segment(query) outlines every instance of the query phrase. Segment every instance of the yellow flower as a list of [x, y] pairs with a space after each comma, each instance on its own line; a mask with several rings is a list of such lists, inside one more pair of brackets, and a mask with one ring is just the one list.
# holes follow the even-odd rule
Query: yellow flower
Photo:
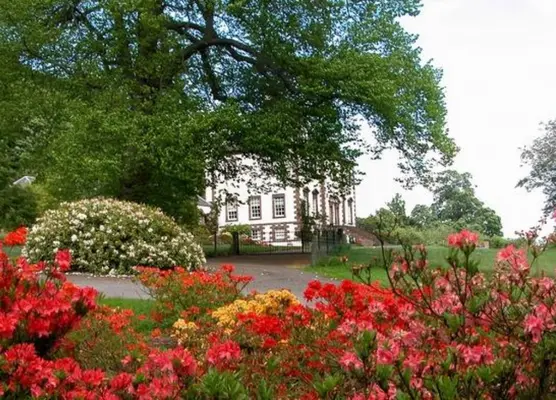
[[178, 344], [184, 344], [192, 335], [194, 331], [198, 330], [198, 326], [193, 322], [187, 322], [182, 319], [178, 319], [173, 325], [174, 330], [172, 336], [178, 340]]
[[263, 294], [258, 294], [249, 300], [237, 300], [230, 304], [219, 308], [212, 313], [212, 316], [217, 319], [220, 326], [225, 326], [229, 327], [235, 325], [237, 321], [237, 314], [242, 313], [251, 312], [260, 315], [277, 315], [284, 311], [290, 306], [300, 304], [296, 297], [290, 292], [286, 290], [271, 290]]

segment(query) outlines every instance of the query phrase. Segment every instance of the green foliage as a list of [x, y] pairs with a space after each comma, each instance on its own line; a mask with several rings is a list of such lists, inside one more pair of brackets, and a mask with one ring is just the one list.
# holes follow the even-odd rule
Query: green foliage
[[137, 340], [136, 336], [130, 335], [131, 331], [123, 333], [121, 332], [115, 332], [107, 318], [101, 318], [100, 315], [104, 314], [108, 315], [114, 313], [122, 312], [115, 309], [106, 311], [94, 312], [87, 316], [80, 324], [78, 328], [74, 330], [64, 338], [65, 342], [68, 346], [68, 351], [62, 345], [56, 356], [59, 358], [71, 356], [83, 367], [89, 369], [101, 369], [106, 371], [111, 374], [115, 374], [123, 371], [122, 361], [129, 353], [128, 348], [135, 344]]
[[513, 244], [515, 247], [520, 248], [526, 245], [526, 240], [521, 238], [515, 239], [509, 239], [498, 236], [494, 236], [487, 239], [491, 248], [497, 248], [497, 249], [506, 247], [507, 246]]
[[436, 223], [421, 230], [421, 232], [424, 238], [424, 243], [428, 245], [441, 246], [445, 246], [448, 235], [459, 231], [454, 227], [449, 224]]
[[387, 208], [393, 213], [396, 219], [400, 225], [406, 225], [408, 221], [408, 218], [406, 214], [406, 208], [405, 201], [399, 193], [396, 193], [392, 200], [386, 204]]
[[410, 225], [415, 226], [421, 229], [425, 228], [430, 226], [437, 221], [436, 215], [434, 213], [431, 207], [423, 204], [417, 204], [413, 209], [409, 217], [409, 221]]
[[201, 311], [188, 316], [193, 321], [208, 311], [232, 302], [238, 298], [246, 283], [236, 281], [230, 272], [219, 271], [213, 274], [202, 271], [188, 272], [176, 270], [161, 279], [159, 275], [159, 270], [154, 268], [143, 270], [138, 279], [146, 288], [149, 295], [155, 302], [155, 311], [159, 316], [159, 322], [162, 328], [170, 328], [177, 319], [182, 317], [184, 312], [188, 312], [193, 307]]
[[222, 228], [223, 232], [232, 233], [237, 233], [240, 235], [250, 235], [251, 233], [251, 226], [246, 224], [239, 224], [237, 225], [227, 225]]
[[410, 245], [425, 244], [425, 235], [420, 231], [413, 227], [408, 226], [404, 227], [399, 227], [394, 231], [393, 235], [397, 240], [397, 244], [406, 244]]
[[458, 230], [465, 229], [475, 230], [488, 236], [502, 235], [502, 226], [500, 218], [495, 211], [485, 206], [483, 202], [478, 199], [475, 194], [474, 187], [471, 181], [472, 177], [470, 173], [460, 173], [454, 170], [447, 170], [438, 175], [433, 191], [434, 200], [431, 208], [437, 220], [442, 223], [448, 223]]
[[331, 395], [333, 394], [335, 388], [341, 383], [342, 379], [342, 375], [336, 374], [338, 375], [328, 375], [323, 379], [314, 383], [315, 389], [320, 399], [324, 399], [333, 398]]
[[[73, 200], [101, 195], [156, 205], [183, 223], [192, 223], [196, 195], [214, 181], [229, 180], [246, 174], [276, 177], [282, 184], [328, 177], [343, 185], [351, 185], [357, 158], [367, 146], [359, 135], [355, 117], [364, 119], [376, 129], [375, 145], [368, 149], [375, 157], [390, 147], [403, 153], [402, 169], [408, 180], [426, 181], [434, 164], [449, 164], [458, 149], [445, 131], [446, 110], [440, 70], [422, 60], [414, 36], [404, 30], [398, 18], [418, 15], [421, 1], [303, 2], [231, 1], [190, 3], [174, 0], [68, 2], [64, 0], [0, 0], [0, 46], [3, 53], [0, 70], [8, 90], [4, 92], [0, 125], [10, 129], [10, 142], [22, 141], [22, 153], [14, 157], [26, 161], [52, 195], [61, 200]], [[257, 168], [243, 169], [239, 155], [247, 155], [257, 162]]]
[[239, 374], [225, 371], [210, 370], [202, 379], [200, 383], [196, 385], [188, 391], [193, 397], [191, 398], [206, 400], [249, 400], [248, 392], [241, 382]]
[[381, 243], [394, 243], [396, 239], [394, 235], [395, 231], [400, 225], [399, 221], [394, 213], [390, 210], [385, 208], [380, 208], [375, 214], [363, 219], [358, 220], [358, 226], [376, 236]]
[[296, 232], [296, 236], [301, 239], [305, 241], [311, 241], [313, 237], [315, 231], [316, 223], [317, 216], [313, 216], [308, 210], [308, 204], [306, 204], [304, 200], [301, 203], [301, 225], [300, 230]]
[[99, 274], [133, 274], [135, 266], [147, 266], [156, 265], [162, 268], [181, 266], [188, 268], [200, 267], [204, 261], [202, 249], [194, 240], [193, 236], [180, 228], [175, 221], [157, 209], [133, 203], [99, 198], [70, 203], [62, 203], [58, 209], [47, 211], [30, 230], [27, 244], [23, 252], [32, 263], [41, 260], [52, 260], [57, 249], [69, 249], [72, 253], [72, 269]]
[[556, 172], [556, 159], [553, 154], [556, 154], [556, 120], [551, 120], [541, 125], [545, 133], [534, 140], [530, 147], [523, 148], [521, 156], [522, 162], [530, 167], [529, 175], [518, 182], [518, 186], [526, 188], [528, 190], [541, 189], [545, 197], [545, 212], [548, 214], [553, 212], [556, 208], [556, 182], [555, 178]]
[[27, 226], [33, 223], [37, 216], [37, 199], [35, 193], [28, 188], [15, 185], [10, 185], [0, 191], [0, 228], [7, 230], [11, 230], [23, 225]]

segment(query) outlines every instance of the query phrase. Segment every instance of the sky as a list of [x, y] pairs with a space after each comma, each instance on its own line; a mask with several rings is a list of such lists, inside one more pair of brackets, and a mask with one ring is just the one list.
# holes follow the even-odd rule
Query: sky
[[[423, 60], [432, 59], [435, 66], [444, 69], [442, 84], [445, 88], [448, 113], [447, 128], [461, 150], [455, 159], [453, 168], [461, 172], [471, 172], [477, 197], [499, 214], [502, 220], [505, 236], [513, 237], [516, 230], [526, 229], [536, 224], [541, 215], [544, 197], [540, 191], [529, 193], [524, 189], [515, 187], [519, 179], [527, 175], [528, 168], [520, 165], [520, 149], [542, 134], [539, 123], [556, 117], [556, 53], [553, 48], [556, 37], [556, 0], [425, 0], [420, 16], [403, 20], [403, 24], [408, 31], [419, 35], [418, 45], [423, 49]], [[357, 190], [357, 215], [363, 218], [381, 207], [398, 192], [405, 198], [408, 214], [416, 204], [431, 204], [431, 193], [421, 187], [406, 192], [394, 180], [400, 173], [396, 166], [397, 154], [390, 152], [377, 162], [362, 157], [359, 167], [366, 175]], [[362, 136], [371, 136], [370, 131], [363, 129]]]

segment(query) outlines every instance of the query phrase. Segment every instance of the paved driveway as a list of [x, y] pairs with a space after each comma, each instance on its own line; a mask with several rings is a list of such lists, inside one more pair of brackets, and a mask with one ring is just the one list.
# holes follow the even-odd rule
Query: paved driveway
[[[323, 278], [315, 274], [303, 271], [301, 267], [308, 264], [308, 257], [304, 255], [264, 255], [262, 256], [244, 256], [208, 259], [207, 266], [212, 269], [217, 268], [223, 264], [232, 264], [236, 266], [236, 273], [253, 276], [255, 280], [246, 287], [246, 292], [253, 290], [264, 292], [270, 289], [290, 289], [298, 298], [302, 299], [304, 289], [310, 281], [316, 279], [326, 282], [338, 282], [327, 278]], [[107, 297], [140, 298], [148, 298], [145, 288], [128, 278], [93, 277], [80, 275], [68, 276], [70, 281], [82, 286], [92, 286]]]

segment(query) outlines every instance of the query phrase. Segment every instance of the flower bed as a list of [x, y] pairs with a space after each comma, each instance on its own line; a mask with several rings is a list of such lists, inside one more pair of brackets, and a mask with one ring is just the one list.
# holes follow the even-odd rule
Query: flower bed
[[[69, 264], [68, 253], [60, 253], [55, 264], [31, 266], [20, 260], [15, 267], [2, 256], [2, 279], [0, 298], [11, 298], [0, 303], [1, 332], [0, 369], [0, 391], [10, 398], [35, 397], [126, 399], [286, 399], [493, 399], [550, 398], [556, 391], [556, 286], [552, 277], [531, 277], [525, 250], [510, 246], [500, 251], [493, 276], [489, 280], [479, 273], [473, 258], [477, 237], [466, 231], [448, 238], [451, 246], [445, 269], [428, 268], [425, 247], [405, 247], [405, 253], [396, 258], [389, 272], [392, 288], [344, 281], [338, 285], [311, 282], [304, 294], [311, 306], [305, 306], [288, 291], [281, 290], [243, 295], [241, 290], [251, 278], [234, 275], [231, 265], [214, 274], [201, 271], [142, 269], [140, 277], [158, 304], [152, 316], [159, 324], [152, 334], [172, 339], [156, 342], [170, 348], [158, 348], [151, 339], [132, 330], [132, 312], [94, 306], [92, 291], [76, 288], [64, 281], [63, 272]], [[45, 271], [50, 278], [44, 283], [37, 280], [36, 270]], [[46, 328], [37, 328], [34, 315], [38, 312]], [[36, 307], [49, 301], [56, 306]]]

